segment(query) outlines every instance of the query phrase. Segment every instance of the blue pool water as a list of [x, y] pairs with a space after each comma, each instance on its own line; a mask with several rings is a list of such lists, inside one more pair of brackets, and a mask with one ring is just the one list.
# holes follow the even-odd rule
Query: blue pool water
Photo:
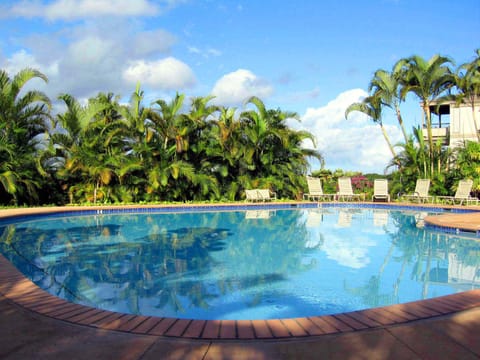
[[10, 223], [4, 220], [0, 224], [0, 252], [40, 287], [55, 295], [80, 304], [126, 313], [196, 319], [263, 319], [299, 317], [331, 314], [405, 302], [454, 293], [480, 287], [480, 243], [474, 239], [430, 231], [416, 226], [417, 221], [426, 213], [385, 209], [325, 207], [327, 208], [169, 213], [101, 214], [85, 216], [55, 216], [26, 218]]

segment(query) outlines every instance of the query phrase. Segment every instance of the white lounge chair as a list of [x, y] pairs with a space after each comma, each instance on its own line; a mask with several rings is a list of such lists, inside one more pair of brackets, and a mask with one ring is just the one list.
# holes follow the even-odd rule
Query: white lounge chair
[[336, 195], [338, 201], [339, 200], [353, 200], [355, 199], [362, 200], [366, 199], [364, 194], [355, 194], [352, 187], [351, 178], [349, 177], [342, 177], [338, 179], [338, 187], [339, 189]]
[[270, 218], [271, 214], [272, 213], [268, 210], [247, 210], [245, 214], [245, 218], [248, 219], [266, 219]]
[[350, 227], [352, 222], [353, 215], [354, 214], [348, 211], [340, 210], [338, 215], [338, 219], [337, 226], [342, 227]]
[[276, 193], [267, 189], [257, 189], [258, 196], [261, 201], [267, 201], [276, 200]]
[[316, 228], [320, 226], [323, 220], [323, 212], [321, 211], [316, 211], [319, 209], [309, 209], [307, 213], [307, 219], [305, 224], [307, 228]]
[[246, 200], [247, 201], [255, 202], [260, 200], [257, 189], [252, 189], [250, 190], [245, 190]]
[[389, 214], [388, 211], [382, 210], [378, 210], [374, 209], [373, 212], [373, 225], [376, 227], [382, 227], [387, 225], [388, 223]]
[[390, 196], [388, 190], [388, 180], [386, 179], [375, 179], [374, 182], [374, 192], [372, 197], [372, 201], [379, 200], [385, 200], [390, 203]]
[[308, 193], [303, 195], [304, 200], [306, 199], [311, 200], [315, 200], [315, 199], [319, 201], [324, 200], [333, 200], [335, 195], [336, 194], [324, 194], [320, 178], [313, 177], [307, 176]]
[[402, 196], [407, 200], [409, 200], [421, 202], [433, 202], [433, 196], [429, 196], [430, 179], [417, 179], [416, 184], [415, 190], [413, 194]]
[[428, 216], [428, 212], [419, 212], [414, 215], [416, 226], [418, 228], [424, 228], [425, 223], [424, 218]]
[[473, 203], [478, 205], [480, 199], [469, 196], [473, 185], [473, 180], [466, 179], [464, 180], [460, 180], [455, 194], [454, 196], [437, 196], [436, 199], [448, 203], [456, 204], [458, 201], [461, 206], [465, 202], [466, 205]]

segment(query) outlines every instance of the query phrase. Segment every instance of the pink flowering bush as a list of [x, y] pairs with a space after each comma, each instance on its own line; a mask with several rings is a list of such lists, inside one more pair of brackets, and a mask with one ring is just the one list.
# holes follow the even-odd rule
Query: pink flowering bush
[[352, 186], [354, 192], [357, 193], [370, 193], [372, 190], [373, 186], [373, 182], [371, 181], [366, 177], [362, 175], [356, 175], [351, 178]]

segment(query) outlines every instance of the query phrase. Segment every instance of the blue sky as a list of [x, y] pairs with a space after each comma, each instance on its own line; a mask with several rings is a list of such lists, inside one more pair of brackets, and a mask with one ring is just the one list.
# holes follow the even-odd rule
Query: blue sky
[[[475, 49], [480, 47], [480, 2], [476, 0], [446, 1], [382, 0], [360, 1], [306, 0], [297, 2], [276, 0], [246, 1], [186, 0], [36, 0], [0, 1], [0, 67], [12, 75], [24, 67], [35, 67], [50, 77], [48, 85], [33, 83], [54, 99], [61, 93], [69, 93], [83, 100], [101, 91], [109, 91], [128, 99], [139, 80], [147, 96], [146, 103], [159, 98], [170, 99], [178, 90], [189, 97], [213, 94], [217, 103], [242, 108], [244, 99], [253, 95], [259, 96], [268, 107], [297, 112], [301, 118], [301, 123], [292, 123], [291, 127], [307, 129], [317, 137], [316, 147], [325, 157], [327, 168], [383, 172], [390, 157], [379, 128], [361, 114], [355, 113], [346, 121], [343, 116], [346, 106], [364, 97], [374, 71], [380, 68], [389, 70], [398, 59], [416, 54], [428, 58], [435, 54], [449, 55], [458, 65], [473, 60]], [[401, 107], [409, 129], [419, 124], [421, 117], [417, 99], [411, 98]], [[384, 123], [393, 142], [401, 141], [400, 133], [392, 114], [384, 113]], [[319, 164], [312, 164], [313, 171]]]

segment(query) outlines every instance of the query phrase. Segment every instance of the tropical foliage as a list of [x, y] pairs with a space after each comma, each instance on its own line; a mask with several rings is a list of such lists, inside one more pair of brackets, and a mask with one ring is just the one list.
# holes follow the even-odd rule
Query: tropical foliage
[[[243, 199], [244, 189], [261, 187], [274, 190], [279, 198], [300, 199], [306, 186], [304, 176], [309, 168], [309, 159], [315, 158], [324, 163], [320, 152], [302, 147], [305, 141], [314, 141], [312, 133], [291, 129], [286, 120], [299, 119], [297, 114], [276, 109], [268, 109], [261, 99], [254, 96], [247, 100], [241, 109], [213, 105], [211, 96], [189, 99], [179, 93], [169, 100], [161, 99], [145, 104], [145, 94], [138, 84], [128, 104], [121, 104], [119, 94], [100, 93], [83, 103], [69, 94], [60, 94], [56, 100], [65, 107], [59, 113], [52, 113], [50, 100], [44, 93], [24, 87], [30, 80], [37, 79], [47, 82], [46, 76], [37, 70], [25, 69], [11, 77], [4, 70], [0, 70], [0, 205], [84, 203], [114, 203], [176, 201], [233, 201]], [[480, 50], [476, 50], [473, 60], [454, 69], [454, 61], [448, 57], [434, 55], [428, 60], [418, 56], [400, 59], [389, 71], [382, 69], [375, 71], [369, 86], [369, 95], [362, 101], [350, 105], [344, 114], [347, 118], [354, 110], [364, 113], [379, 126], [393, 156], [389, 164], [392, 195], [413, 190], [417, 177], [430, 178], [432, 194], [443, 195], [452, 193], [461, 178], [474, 178], [474, 191], [480, 192], [480, 149], [477, 142], [470, 142], [454, 151], [433, 140], [430, 104], [453, 100], [471, 107], [474, 118], [478, 116], [478, 100], [480, 96]], [[413, 128], [411, 134], [406, 131], [401, 109], [408, 95], [422, 102], [425, 116], [421, 126]], [[392, 144], [384, 125], [384, 113], [391, 111], [404, 136], [403, 143]], [[325, 192], [336, 192], [336, 179], [345, 174], [341, 169], [332, 172], [322, 168], [315, 174], [324, 178]], [[361, 173], [353, 173], [357, 191], [370, 194], [373, 177], [363, 180]]]
[[319, 152], [301, 147], [304, 140], [315, 141], [309, 132], [294, 130], [287, 126], [287, 119], [299, 119], [296, 114], [276, 109], [268, 109], [258, 97], [249, 98], [242, 110], [211, 105], [212, 97], [200, 97], [187, 101], [184, 94], [177, 94], [169, 101], [159, 99], [148, 105], [144, 105], [144, 94], [138, 84], [127, 105], [119, 103], [119, 95], [100, 93], [83, 104], [69, 94], [62, 94], [57, 98], [64, 106], [64, 111], [54, 115], [50, 114], [50, 101], [43, 93], [35, 91], [21, 92], [22, 88], [30, 79], [37, 77], [46, 81], [46, 77], [38, 71], [27, 69], [10, 79], [5, 71], [0, 72], [0, 203], [5, 204], [150, 202], [155, 201], [179, 201], [238, 200], [243, 197], [244, 189], [252, 187], [272, 188], [281, 198], [300, 198], [303, 190], [303, 177], [308, 169], [308, 157], [323, 160]]
[[[474, 179], [475, 183], [474, 188], [479, 192], [478, 173], [474, 169], [480, 168], [480, 153], [476, 142], [468, 143], [454, 151], [435, 140], [432, 131], [431, 103], [441, 103], [445, 101], [455, 101], [459, 104], [465, 104], [471, 107], [474, 121], [477, 127], [478, 101], [480, 97], [480, 49], [475, 51], [475, 57], [472, 62], [460, 65], [455, 71], [453, 60], [446, 56], [434, 55], [428, 60], [416, 55], [408, 58], [403, 58], [394, 64], [391, 72], [382, 69], [376, 70], [369, 86], [369, 95], [361, 101], [350, 105], [345, 114], [346, 119], [354, 111], [362, 112], [379, 125], [393, 157], [386, 169], [394, 169], [391, 174], [393, 194], [413, 190], [417, 178], [428, 178], [432, 180], [431, 193], [437, 195], [451, 194], [459, 179], [466, 178]], [[406, 99], [408, 95], [418, 99], [422, 105], [424, 116], [421, 126], [413, 128], [411, 136], [406, 132], [400, 106]], [[393, 110], [404, 137], [404, 142], [393, 146], [384, 128], [383, 115], [386, 110]], [[477, 128], [477, 136], [480, 136]]]
[[42, 162], [41, 149], [49, 143], [48, 134], [50, 115], [50, 101], [44, 93], [33, 90], [24, 90], [25, 84], [36, 77], [46, 82], [47, 78], [40, 72], [30, 69], [23, 69], [11, 79], [5, 70], [0, 70], [0, 202], [10, 202], [14, 204], [25, 203], [30, 204], [40, 201], [40, 191], [45, 183], [41, 180], [49, 178]]

